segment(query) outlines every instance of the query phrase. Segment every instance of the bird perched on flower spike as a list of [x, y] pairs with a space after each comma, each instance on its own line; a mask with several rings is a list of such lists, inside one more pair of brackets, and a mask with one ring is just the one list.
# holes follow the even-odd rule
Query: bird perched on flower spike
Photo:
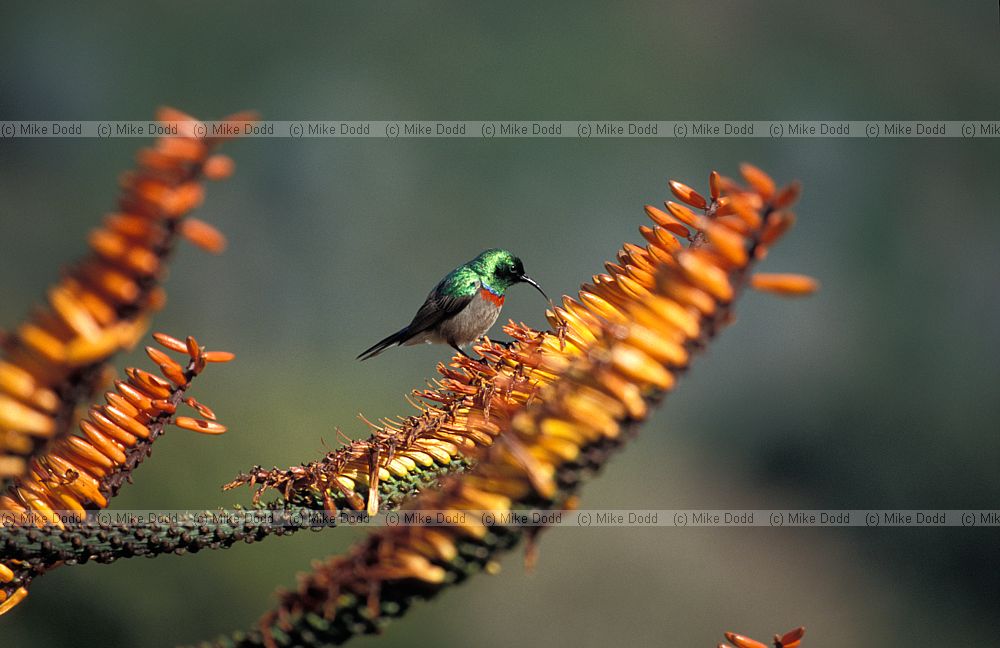
[[527, 283], [533, 286], [548, 300], [547, 296], [538, 283], [526, 275], [522, 261], [512, 253], [503, 249], [487, 249], [470, 261], [457, 267], [445, 276], [431, 291], [409, 324], [361, 353], [357, 358], [365, 360], [375, 356], [393, 345], [412, 345], [422, 343], [446, 343], [460, 353], [466, 355], [462, 348], [483, 336], [495, 322], [498, 317], [505, 299], [506, 290], [516, 283]]

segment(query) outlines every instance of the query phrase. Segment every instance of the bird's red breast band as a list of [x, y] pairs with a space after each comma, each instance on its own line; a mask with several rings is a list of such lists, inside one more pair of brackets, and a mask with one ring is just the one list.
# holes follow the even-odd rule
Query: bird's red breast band
[[504, 302], [505, 297], [501, 295], [497, 295], [485, 288], [481, 288], [479, 293], [481, 297], [490, 302], [498, 306], [502, 306]]

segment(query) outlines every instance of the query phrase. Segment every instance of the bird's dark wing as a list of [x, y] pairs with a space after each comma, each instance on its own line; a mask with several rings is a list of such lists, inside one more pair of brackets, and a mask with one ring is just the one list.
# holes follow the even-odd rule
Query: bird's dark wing
[[411, 336], [433, 328], [462, 311], [471, 301], [478, 291], [481, 285], [478, 279], [469, 279], [467, 284], [462, 291], [465, 295], [448, 295], [443, 292], [443, 282], [430, 292], [427, 298], [407, 327], [408, 331]]
[[443, 293], [444, 279], [430, 293], [424, 303], [418, 311], [409, 325], [380, 341], [359, 354], [358, 359], [365, 360], [375, 356], [391, 346], [404, 344], [416, 335], [433, 328], [442, 322], [456, 315], [469, 304], [478, 291], [481, 285], [478, 279], [470, 278], [462, 289], [466, 296], [447, 295]]

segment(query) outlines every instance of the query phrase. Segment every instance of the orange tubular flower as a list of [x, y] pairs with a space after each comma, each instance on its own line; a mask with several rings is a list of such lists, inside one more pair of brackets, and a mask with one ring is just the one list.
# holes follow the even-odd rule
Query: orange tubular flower
[[[170, 368], [178, 367], [177, 375], [161, 369], [164, 379], [136, 369], [128, 369], [129, 379], [116, 381], [116, 389], [105, 394], [106, 404], [92, 406], [87, 418], [79, 421], [80, 434], [69, 434], [55, 441], [46, 452], [32, 459], [28, 476], [16, 479], [0, 498], [0, 512], [12, 514], [4, 517], [4, 526], [12, 524], [64, 527], [64, 519], [56, 515], [56, 511], [71, 511], [77, 520], [85, 519], [87, 511], [104, 508], [136, 468], [150, 452], [152, 444], [168, 424], [210, 434], [225, 432], [224, 426], [214, 422], [174, 415], [179, 404], [194, 400], [185, 397], [190, 381], [207, 366], [207, 352], [190, 336], [182, 346], [186, 357], [184, 367], [158, 350], [150, 348], [151, 356], [162, 357]], [[9, 610], [25, 597], [28, 583], [37, 575], [52, 568], [53, 564], [34, 564], [12, 561], [0, 566], [0, 615]], [[175, 351], [180, 342], [159, 332], [155, 338], [167, 348]]]
[[[780, 635], [775, 635], [773, 641], [774, 648], [799, 648], [801, 644], [801, 640], [805, 633], [805, 627], [799, 627]], [[717, 648], [768, 648], [766, 644], [732, 632], [727, 632], [723, 634], [732, 647], [720, 643]]]
[[[166, 297], [161, 285], [167, 260], [178, 234], [210, 252], [222, 251], [224, 237], [202, 221], [184, 220], [186, 214], [200, 205], [203, 194], [201, 178], [222, 179], [232, 172], [232, 160], [213, 152], [221, 139], [196, 136], [198, 121], [174, 109], [164, 108], [156, 116], [162, 122], [178, 122], [178, 135], [159, 138], [151, 148], [139, 150], [136, 169], [122, 175], [118, 211], [107, 216], [102, 227], [93, 231], [88, 239], [92, 253], [74, 266], [48, 293], [48, 304], [10, 335], [0, 334], [0, 478], [5, 488], [14, 477], [30, 477], [30, 459], [69, 431], [75, 405], [92, 397], [103, 378], [106, 362], [118, 351], [132, 347], [147, 332], [151, 314], [162, 307]], [[244, 113], [227, 119], [242, 122], [252, 118]]]

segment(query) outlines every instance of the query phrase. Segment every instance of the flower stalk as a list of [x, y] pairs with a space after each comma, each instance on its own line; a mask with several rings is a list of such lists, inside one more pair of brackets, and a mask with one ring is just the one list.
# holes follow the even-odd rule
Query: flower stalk
[[[503, 514], [522, 508], [562, 508], [570, 505], [581, 484], [607, 461], [689, 367], [691, 357], [732, 320], [733, 301], [745, 287], [753, 287], [750, 269], [795, 221], [788, 209], [799, 191], [796, 184], [781, 190], [760, 170], [744, 164], [746, 188], [713, 172], [708, 199], [681, 183], [670, 183], [672, 193], [685, 204], [668, 201], [664, 210], [650, 206], [645, 209], [655, 225], [641, 228], [647, 247], [626, 244], [605, 272], [583, 286], [577, 299], [568, 298], [547, 313], [554, 330], [545, 333], [511, 325], [515, 340], [509, 347], [487, 342], [480, 348], [484, 362], [454, 359], [455, 368], [439, 367], [446, 380], [418, 397], [444, 405], [421, 425], [412, 417], [390, 430], [378, 429], [375, 443], [362, 442], [298, 473], [276, 471], [238, 480], [280, 489], [284, 496], [378, 483], [391, 462], [413, 450], [414, 439], [452, 434], [455, 450], [470, 458], [471, 469], [444, 479], [439, 489], [421, 494], [406, 507], [457, 513], [470, 510], [492, 511], [496, 520], [511, 519]], [[218, 640], [218, 646], [279, 646], [340, 644], [357, 635], [376, 632], [417, 600], [428, 599], [482, 569], [528, 534], [525, 528], [470, 519], [462, 526], [405, 526], [379, 529], [344, 555], [328, 559], [300, 578], [296, 590], [279, 592], [278, 607], [264, 615], [254, 630]], [[804, 294], [805, 278], [787, 278], [760, 283], [779, 292]], [[378, 509], [378, 501], [358, 496], [345, 499], [352, 508]]]
[[[163, 282], [169, 257], [179, 236], [214, 254], [225, 248], [225, 238], [211, 226], [187, 215], [203, 201], [202, 179], [219, 180], [232, 174], [232, 159], [214, 152], [222, 138], [206, 137], [200, 121], [166, 107], [157, 113], [159, 122], [177, 124], [176, 134], [161, 138], [137, 154], [137, 168], [121, 176], [117, 209], [89, 236], [90, 255], [76, 264], [48, 294], [48, 304], [11, 334], [0, 334], [0, 523], [0, 615], [8, 611], [24, 598], [32, 578], [60, 565], [94, 558], [107, 560], [144, 551], [138, 537], [129, 537], [120, 529], [87, 529], [90, 513], [105, 507], [151, 451], [152, 444], [170, 423], [212, 435], [225, 431], [210, 410], [185, 394], [191, 381], [210, 362], [228, 362], [233, 354], [203, 350], [193, 337], [182, 341], [163, 334], [153, 336], [162, 347], [187, 359], [179, 362], [162, 350], [147, 346], [147, 353], [159, 368], [161, 377], [136, 368], [126, 369], [127, 378], [116, 381], [108, 363], [117, 352], [134, 346], [146, 333], [152, 314], [165, 304]], [[100, 386], [113, 382], [115, 387], [80, 420], [76, 407], [94, 398]], [[174, 416], [182, 403], [191, 406], [200, 418]], [[174, 541], [151, 534], [144, 538], [165, 547]], [[226, 119], [240, 124], [254, 118], [240, 113]]]

